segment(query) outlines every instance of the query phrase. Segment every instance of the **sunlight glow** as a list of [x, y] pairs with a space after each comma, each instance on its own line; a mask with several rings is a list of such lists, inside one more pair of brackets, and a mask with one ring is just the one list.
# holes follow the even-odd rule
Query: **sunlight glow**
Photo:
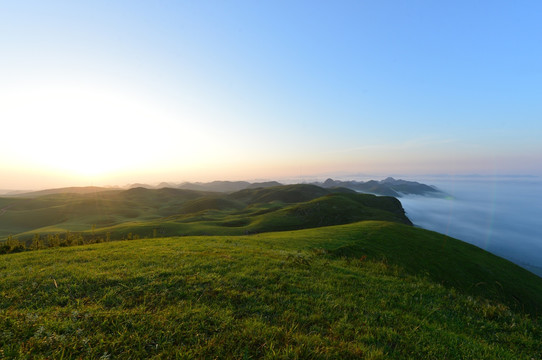
[[83, 87], [70, 84], [53, 86], [49, 85], [28, 87], [2, 95], [3, 99], [1, 117], [8, 120], [2, 126], [3, 133], [11, 135], [6, 137], [0, 147], [4, 147], [12, 163], [25, 163], [35, 168], [41, 168], [57, 172], [86, 177], [101, 176], [144, 167], [150, 171], [173, 161], [183, 163], [183, 157], [190, 154], [190, 163], [202, 158], [206, 153], [190, 151], [196, 149], [202, 132], [193, 121], [176, 121], [174, 115], [168, 114], [159, 106], [127, 92], [116, 91], [105, 87]]

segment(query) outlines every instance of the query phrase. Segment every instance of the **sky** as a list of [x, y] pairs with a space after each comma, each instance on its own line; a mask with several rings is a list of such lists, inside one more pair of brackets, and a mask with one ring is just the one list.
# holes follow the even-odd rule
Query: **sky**
[[0, 189], [31, 189], [77, 185], [121, 185], [137, 182], [274, 179], [363, 174], [377, 175], [464, 174], [498, 175], [515, 174], [542, 176], [542, 1], [188, 1], [0, 1]]

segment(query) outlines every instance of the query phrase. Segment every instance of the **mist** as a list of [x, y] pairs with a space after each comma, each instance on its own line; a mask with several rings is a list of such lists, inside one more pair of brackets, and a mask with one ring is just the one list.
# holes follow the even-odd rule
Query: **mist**
[[451, 196], [444, 198], [432, 198], [420, 196], [405, 196], [400, 199], [408, 216], [415, 225], [426, 229], [433, 230], [470, 243], [509, 260], [537, 274], [542, 277], [542, 194], [542, 180], [538, 178], [473, 178], [451, 179], [443, 178], [428, 182]]

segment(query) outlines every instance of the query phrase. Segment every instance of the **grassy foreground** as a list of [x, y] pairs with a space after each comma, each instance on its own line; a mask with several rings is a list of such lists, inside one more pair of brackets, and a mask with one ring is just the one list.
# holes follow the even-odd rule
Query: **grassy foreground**
[[0, 358], [107, 359], [162, 358], [166, 359], [219, 358], [257, 359], [261, 358], [368, 359], [408, 358], [449, 359], [540, 359], [542, 352], [541, 279], [507, 261], [464, 243], [439, 234], [396, 223], [368, 221], [348, 225], [246, 236], [179, 237], [115, 242], [4, 255], [0, 259]]

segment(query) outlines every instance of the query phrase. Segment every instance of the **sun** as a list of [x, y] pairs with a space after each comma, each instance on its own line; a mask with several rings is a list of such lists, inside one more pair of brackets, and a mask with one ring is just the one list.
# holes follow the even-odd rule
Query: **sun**
[[0, 140], [0, 154], [10, 154], [0, 160], [0, 166], [38, 171], [54, 177], [75, 178], [82, 180], [127, 178], [126, 174], [147, 177], [150, 173], [155, 178], [162, 174], [182, 177], [194, 173], [202, 174], [232, 171], [232, 167], [239, 167], [241, 157], [249, 157], [241, 149], [243, 142], [234, 136], [226, 136], [224, 129], [231, 132], [224, 124], [173, 103], [110, 84], [77, 83], [69, 82], [46, 82], [38, 84], [25, 84], [0, 93], [0, 118], [9, 120], [2, 124], [3, 134], [9, 134]]
[[[38, 86], [22, 89], [19, 93], [12, 91], [9, 95], [2, 112], [9, 121], [5, 133], [11, 134], [2, 145], [9, 150], [12, 162], [72, 176], [94, 177], [121, 172], [136, 168], [150, 169], [161, 164], [166, 160], [171, 161], [173, 156], [183, 150], [175, 136], [179, 131], [174, 120], [159, 107], [127, 91], [114, 90], [106, 86], [98, 87], [80, 86], [75, 83], [61, 86]], [[185, 141], [183, 146], [190, 146], [191, 142]]]

